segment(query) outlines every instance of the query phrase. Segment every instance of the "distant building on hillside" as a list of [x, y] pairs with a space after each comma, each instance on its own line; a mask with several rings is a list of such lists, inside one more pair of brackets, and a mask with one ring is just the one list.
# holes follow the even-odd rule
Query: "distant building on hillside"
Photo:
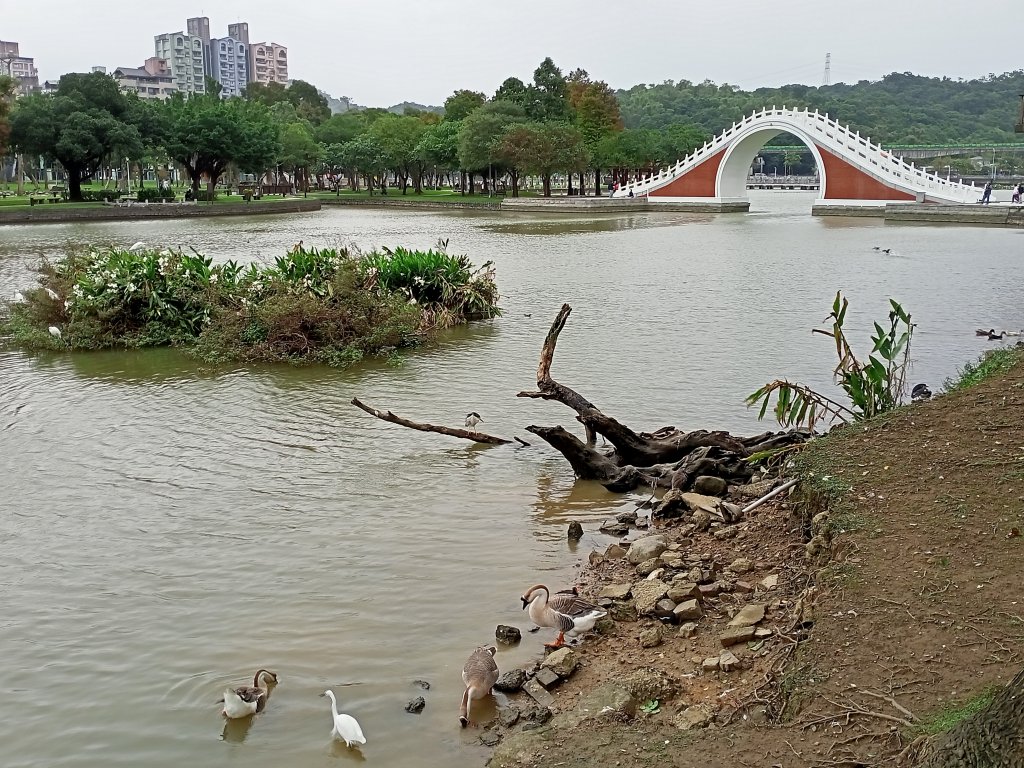
[[204, 42], [201, 37], [190, 35], [183, 32], [173, 32], [155, 36], [155, 57], [166, 61], [177, 91], [186, 94], [206, 94]]
[[288, 74], [288, 60], [287, 47], [276, 43], [251, 43], [249, 47], [250, 55], [250, 82], [257, 82], [262, 84], [277, 83], [287, 85], [289, 79]]
[[166, 59], [152, 57], [146, 60], [142, 68], [119, 67], [113, 71], [112, 75], [123, 92], [130, 93], [136, 93], [140, 98], [149, 99], [164, 99], [169, 97], [177, 91], [174, 78]]
[[222, 87], [221, 95], [225, 98], [242, 96], [249, 79], [249, 55], [248, 46], [243, 42], [230, 36], [225, 38], [212, 38], [209, 43], [209, 54], [211, 62], [211, 75]]
[[36, 69], [33, 57], [25, 57], [20, 54], [20, 47], [18, 42], [10, 41], [0, 41], [0, 74], [8, 75], [16, 80], [16, 93], [23, 95], [38, 90], [39, 86], [38, 70]]

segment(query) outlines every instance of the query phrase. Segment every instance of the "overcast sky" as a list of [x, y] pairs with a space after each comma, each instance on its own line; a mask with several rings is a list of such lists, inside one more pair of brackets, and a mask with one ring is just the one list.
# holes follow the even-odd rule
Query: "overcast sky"
[[438, 105], [455, 89], [468, 88], [492, 94], [504, 78], [514, 75], [528, 81], [536, 65], [549, 54], [566, 73], [579, 66], [616, 88], [673, 80], [728, 82], [746, 89], [790, 83], [822, 84], [826, 52], [831, 52], [831, 82], [877, 79], [893, 71], [967, 79], [1024, 68], [1024, 0], [992, 0], [982, 3], [953, 0], [802, 0], [693, 2], [686, 0], [216, 0], [100, 3], [71, 0], [23, 2], [0, 0], [0, 39], [19, 41], [23, 55], [34, 56], [42, 79], [55, 79], [67, 71], [87, 71], [92, 66], [138, 66], [153, 53], [154, 34], [184, 30], [187, 16], [210, 16], [212, 36], [225, 35], [228, 22], [248, 21], [252, 42], [270, 41], [288, 45], [291, 77], [310, 81], [327, 92], [369, 106], [387, 106], [405, 100]]

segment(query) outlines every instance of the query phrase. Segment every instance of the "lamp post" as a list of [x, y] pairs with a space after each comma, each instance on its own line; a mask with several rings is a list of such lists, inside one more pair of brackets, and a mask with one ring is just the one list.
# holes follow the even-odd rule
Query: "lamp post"
[[945, 168], [947, 172], [946, 179], [948, 182], [950, 179], [951, 165], [946, 165]]

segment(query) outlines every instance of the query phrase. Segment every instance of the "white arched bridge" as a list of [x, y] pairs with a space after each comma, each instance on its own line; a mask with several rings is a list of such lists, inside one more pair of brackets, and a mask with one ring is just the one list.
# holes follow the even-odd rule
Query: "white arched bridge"
[[769, 140], [782, 133], [792, 134], [808, 146], [817, 165], [821, 194], [815, 205], [834, 206], [881, 206], [895, 202], [930, 202], [948, 204], [978, 203], [982, 191], [974, 186], [951, 181], [923, 170], [894, 156], [858, 133], [815, 111], [772, 107], [752, 113], [674, 165], [657, 173], [625, 184], [612, 194], [616, 198], [645, 196], [650, 203], [704, 204], [731, 207], [747, 203], [747, 178], [754, 159]]

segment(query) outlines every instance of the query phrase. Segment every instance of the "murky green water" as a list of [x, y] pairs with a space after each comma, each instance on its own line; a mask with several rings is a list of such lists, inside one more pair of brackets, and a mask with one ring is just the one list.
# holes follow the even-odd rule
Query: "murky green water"
[[[360, 757], [331, 745], [328, 706], [316, 694], [333, 686], [345, 710], [359, 717], [368, 740], [361, 756], [382, 766], [477, 766], [486, 754], [457, 723], [461, 665], [474, 646], [491, 640], [497, 622], [529, 626], [517, 597], [533, 582], [565, 585], [597, 537], [569, 546], [563, 532], [573, 518], [589, 528], [632, 500], [574, 482], [567, 465], [549, 450], [476, 447], [383, 424], [350, 406], [352, 396], [424, 420], [456, 424], [473, 409], [493, 433], [524, 436], [527, 423], [578, 425], [561, 405], [514, 398], [533, 383], [539, 346], [552, 316], [564, 300], [575, 307], [555, 357], [555, 375], [631, 426], [757, 430], [742, 397], [776, 373], [827, 385], [831, 349], [809, 330], [826, 315], [837, 287], [849, 294], [858, 328], [885, 314], [887, 296], [898, 297], [918, 321], [913, 379], [933, 386], [990, 343], [975, 338], [973, 328], [1023, 326], [1024, 233], [997, 229], [896, 227], [873, 220], [828, 220], [808, 215], [813, 194], [760, 194], [750, 215], [642, 214], [588, 218], [340, 209], [287, 217], [0, 228], [0, 294], [29, 283], [29, 265], [73, 240], [191, 246], [218, 257], [271, 258], [294, 243], [429, 246], [443, 236], [456, 251], [496, 261], [506, 317], [455, 331], [437, 344], [409, 354], [400, 368], [374, 363], [352, 370], [210, 368], [168, 350], [50, 357], [0, 352], [0, 654], [7, 664], [0, 687], [3, 766], [320, 766]], [[259, 665], [282, 675], [266, 714], [225, 729], [215, 701], [226, 684], [242, 684]], [[532, 659], [548, 637], [544, 631], [497, 655], [502, 669]], [[418, 678], [432, 683], [422, 715], [404, 713]]]

